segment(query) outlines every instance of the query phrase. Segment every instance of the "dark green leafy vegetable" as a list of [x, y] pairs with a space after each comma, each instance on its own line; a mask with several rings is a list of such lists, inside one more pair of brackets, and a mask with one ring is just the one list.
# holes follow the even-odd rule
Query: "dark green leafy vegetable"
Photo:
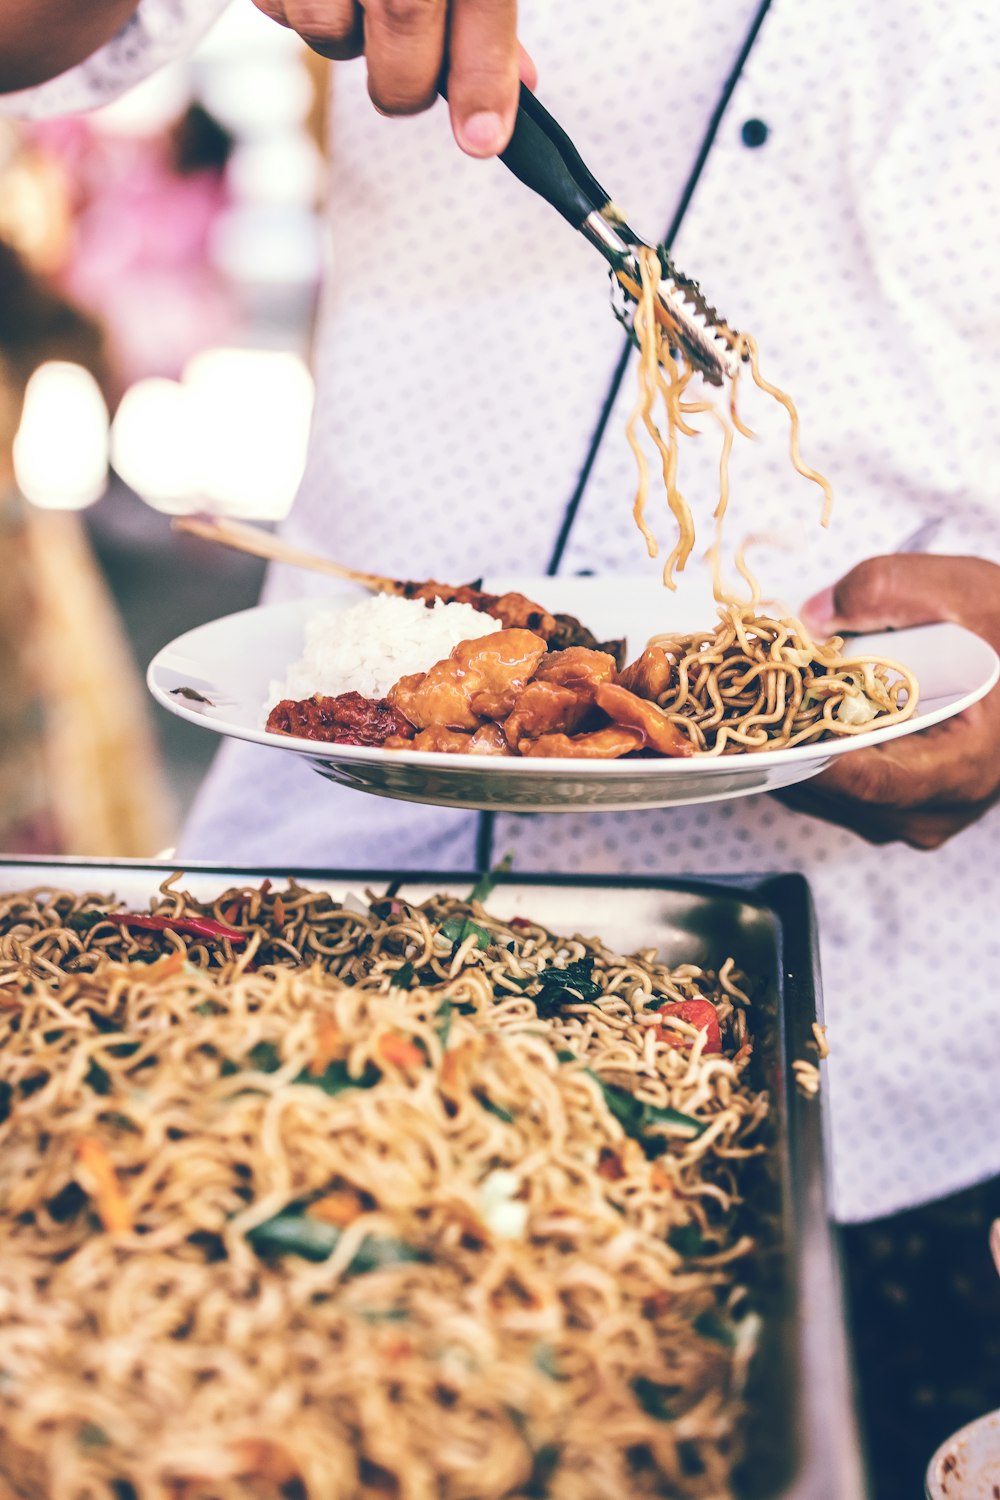
[[[252, 1229], [246, 1236], [256, 1252], [262, 1254], [292, 1254], [317, 1262], [325, 1261], [333, 1252], [341, 1238], [342, 1229], [294, 1210], [286, 1210]], [[369, 1235], [362, 1242], [347, 1269], [346, 1275], [365, 1274], [389, 1265], [419, 1261], [424, 1258], [419, 1251], [394, 1237], [381, 1235]]]
[[714, 1308], [708, 1308], [694, 1320], [693, 1327], [702, 1336], [731, 1350], [735, 1344], [735, 1332], [730, 1322], [726, 1319]]
[[244, 1062], [244, 1069], [266, 1073], [270, 1073], [278, 1071], [282, 1065], [282, 1061], [279, 1049], [273, 1042], [263, 1041], [256, 1044], [246, 1055]]
[[488, 948], [493, 940], [487, 929], [469, 919], [456, 916], [448, 919], [441, 925], [440, 930], [441, 935], [453, 942], [457, 949], [468, 937], [475, 935], [477, 948], [483, 950]]
[[548, 968], [540, 971], [537, 977], [541, 984], [540, 990], [532, 997], [537, 1013], [541, 1019], [550, 1020], [555, 1018], [564, 1006], [597, 1000], [603, 992], [601, 985], [592, 978], [594, 958], [584, 958], [560, 968]]
[[257, 1253], [294, 1254], [310, 1260], [323, 1261], [332, 1253], [340, 1238], [341, 1230], [321, 1220], [309, 1218], [300, 1213], [282, 1212], [247, 1232], [247, 1239]]
[[446, 1049], [451, 1030], [454, 1008], [450, 1000], [444, 1000], [435, 1015], [438, 1022], [437, 1031], [443, 1049]]
[[484, 873], [475, 884], [470, 893], [468, 899], [470, 903], [475, 902], [484, 903], [492, 892], [496, 885], [499, 876], [508, 872], [513, 865], [513, 854], [509, 851], [492, 870]]
[[704, 1246], [704, 1242], [700, 1231], [694, 1223], [676, 1226], [668, 1232], [667, 1239], [672, 1248], [685, 1257], [696, 1257], [702, 1253]]
[[673, 1420], [674, 1415], [668, 1400], [668, 1389], [645, 1377], [639, 1376], [631, 1382], [633, 1392], [646, 1414], [657, 1420], [667, 1422]]
[[334, 1096], [346, 1090], [360, 1088], [367, 1089], [373, 1087], [381, 1078], [381, 1071], [371, 1063], [367, 1063], [362, 1073], [357, 1076], [351, 1076], [346, 1061], [334, 1061], [320, 1075], [304, 1071], [296, 1077], [295, 1083], [312, 1085], [321, 1089], [330, 1096]]
[[110, 920], [105, 912], [89, 910], [72, 912], [68, 915], [65, 922], [65, 926], [74, 932], [85, 934], [101, 923]]
[[662, 1154], [670, 1143], [661, 1135], [650, 1136], [645, 1133], [654, 1125], [669, 1124], [689, 1128], [697, 1137], [707, 1126], [693, 1117], [673, 1109], [653, 1105], [640, 1099], [623, 1088], [608, 1083], [589, 1067], [586, 1071], [600, 1087], [609, 1109], [628, 1135], [639, 1141], [647, 1155], [651, 1157]]
[[389, 987], [398, 987], [408, 991], [412, 987], [415, 979], [415, 970], [413, 964], [410, 960], [406, 960], [393, 975], [389, 982]]
[[567, 1049], [558, 1049], [556, 1055], [559, 1062], [564, 1064], [571, 1063], [577, 1060], [577, 1054]]

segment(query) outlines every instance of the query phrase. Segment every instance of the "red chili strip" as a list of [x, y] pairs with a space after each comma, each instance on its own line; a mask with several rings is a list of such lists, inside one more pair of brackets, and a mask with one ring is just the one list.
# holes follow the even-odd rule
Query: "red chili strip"
[[125, 927], [153, 931], [171, 931], [183, 935], [217, 941], [227, 940], [234, 945], [246, 944], [249, 935], [246, 931], [227, 926], [212, 918], [204, 917], [169, 917], [164, 915], [111, 912], [106, 914], [106, 919]]

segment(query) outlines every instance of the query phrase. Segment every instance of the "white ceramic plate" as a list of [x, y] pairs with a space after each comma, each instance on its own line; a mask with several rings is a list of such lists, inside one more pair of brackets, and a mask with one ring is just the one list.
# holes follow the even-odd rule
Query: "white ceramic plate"
[[[402, 800], [490, 810], [534, 811], [625, 810], [728, 799], [783, 787], [816, 775], [834, 756], [922, 730], [968, 708], [996, 684], [1000, 662], [988, 643], [957, 625], [943, 624], [858, 638], [854, 649], [899, 660], [915, 672], [922, 689], [918, 713], [902, 724], [821, 744], [718, 758], [651, 759], [595, 761], [488, 757], [330, 745], [266, 732], [263, 728], [271, 681], [284, 679], [288, 664], [301, 655], [305, 620], [316, 608], [357, 602], [363, 591], [346, 584], [329, 587], [319, 596], [242, 612], [191, 630], [158, 652], [146, 676], [153, 696], [171, 712], [218, 733], [307, 757], [323, 776], [350, 787]], [[671, 596], [654, 578], [487, 579], [486, 588], [498, 593], [515, 587], [553, 612], [571, 612], [601, 639], [626, 637], [633, 657], [657, 631], [695, 629], [715, 617], [710, 595], [699, 589]]]
[[927, 1500], [995, 1500], [1000, 1486], [1000, 1409], [984, 1416], [959, 1430], [936, 1451], [927, 1472], [925, 1485]]

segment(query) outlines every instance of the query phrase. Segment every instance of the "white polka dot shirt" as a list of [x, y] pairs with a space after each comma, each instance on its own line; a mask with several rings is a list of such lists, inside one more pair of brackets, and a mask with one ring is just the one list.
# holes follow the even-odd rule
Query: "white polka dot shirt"
[[[831, 476], [837, 496], [834, 528], [818, 531], [819, 493], [790, 469], [781, 414], [748, 392], [744, 414], [760, 436], [734, 459], [730, 539], [765, 531], [781, 541], [756, 558], [767, 583], [794, 604], [863, 557], [894, 549], [927, 518], [944, 519], [934, 549], [1000, 559], [1000, 212], [1000, 31], [986, 3], [774, 0], [733, 89], [675, 239], [676, 256], [734, 324], [756, 333], [766, 372], [797, 397], [806, 459]], [[443, 108], [406, 123], [379, 118], [367, 105], [361, 65], [340, 67], [334, 85], [330, 267], [317, 346], [317, 409], [307, 473], [287, 531], [297, 541], [364, 569], [462, 580], [493, 572], [545, 573], [579, 481], [622, 348], [597, 255], [497, 164], [464, 160], [451, 143]], [[791, 869], [807, 874], [818, 906], [829, 1041], [835, 1200], [842, 1219], [868, 1218], [950, 1192], [999, 1170], [1000, 815], [995, 812], [932, 854], [866, 844], [761, 797], [636, 815], [498, 817], [492, 848], [513, 851], [518, 869], [686, 874]], [[540, 93], [639, 232], [659, 239], [674, 219], [729, 76], [758, 13], [749, 0], [522, 0], [522, 36], [540, 65]], [[327, 785], [292, 757], [233, 743], [220, 754], [185, 837], [184, 855], [233, 862], [452, 869], [471, 865], [477, 848], [477, 816], [390, 803]], [[635, 474], [623, 430], [636, 379], [630, 365], [593, 458], [558, 570], [633, 574], [650, 565], [629, 514]], [[704, 534], [717, 491], [716, 454], [708, 439], [686, 443], [681, 474]], [[91, 102], [136, 75], [112, 50], [86, 67]], [[20, 101], [33, 111], [78, 104], [81, 79], [64, 79]], [[214, 5], [144, 0], [140, 15], [185, 10], [200, 25]], [[267, 586], [273, 600], [315, 585], [277, 571]]]

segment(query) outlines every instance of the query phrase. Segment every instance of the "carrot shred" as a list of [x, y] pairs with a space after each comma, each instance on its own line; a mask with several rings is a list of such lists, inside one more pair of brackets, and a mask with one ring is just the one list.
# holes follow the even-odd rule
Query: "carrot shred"
[[129, 1232], [132, 1228], [132, 1216], [113, 1164], [101, 1145], [93, 1138], [81, 1138], [76, 1145], [77, 1156], [92, 1182], [94, 1206], [106, 1232]]
[[673, 1186], [672, 1180], [658, 1163], [654, 1163], [650, 1173], [650, 1184], [654, 1189], [662, 1191], [670, 1191]]
[[354, 1221], [362, 1211], [362, 1204], [357, 1194], [349, 1189], [340, 1189], [331, 1192], [308, 1206], [305, 1211], [305, 1217], [316, 1219], [339, 1228], [344, 1228]]
[[222, 909], [222, 920], [229, 925], [234, 926], [239, 919], [241, 908], [241, 902], [234, 901], [227, 907]]
[[440, 1085], [446, 1092], [454, 1094], [462, 1083], [467, 1064], [480, 1049], [480, 1039], [472, 1039], [448, 1050], [444, 1057], [440, 1072]]
[[173, 949], [170, 953], [150, 965], [146, 966], [146, 978], [156, 981], [173, 976], [181, 971], [187, 958], [184, 949]]
[[280, 896], [276, 896], [273, 903], [273, 915], [275, 923], [279, 928], [283, 928], [286, 918], [286, 913], [284, 904]]
[[412, 1041], [395, 1033], [390, 1032], [383, 1035], [379, 1042], [379, 1053], [383, 1060], [400, 1067], [423, 1066], [426, 1060], [424, 1052]]
[[267, 1438], [250, 1438], [239, 1440], [231, 1445], [236, 1461], [240, 1467], [240, 1476], [279, 1485], [290, 1485], [301, 1478], [301, 1469], [284, 1446]]
[[316, 1050], [307, 1070], [311, 1076], [321, 1076], [331, 1063], [336, 1060], [341, 1050], [341, 1036], [336, 1024], [331, 1016], [320, 1016], [316, 1024]]

